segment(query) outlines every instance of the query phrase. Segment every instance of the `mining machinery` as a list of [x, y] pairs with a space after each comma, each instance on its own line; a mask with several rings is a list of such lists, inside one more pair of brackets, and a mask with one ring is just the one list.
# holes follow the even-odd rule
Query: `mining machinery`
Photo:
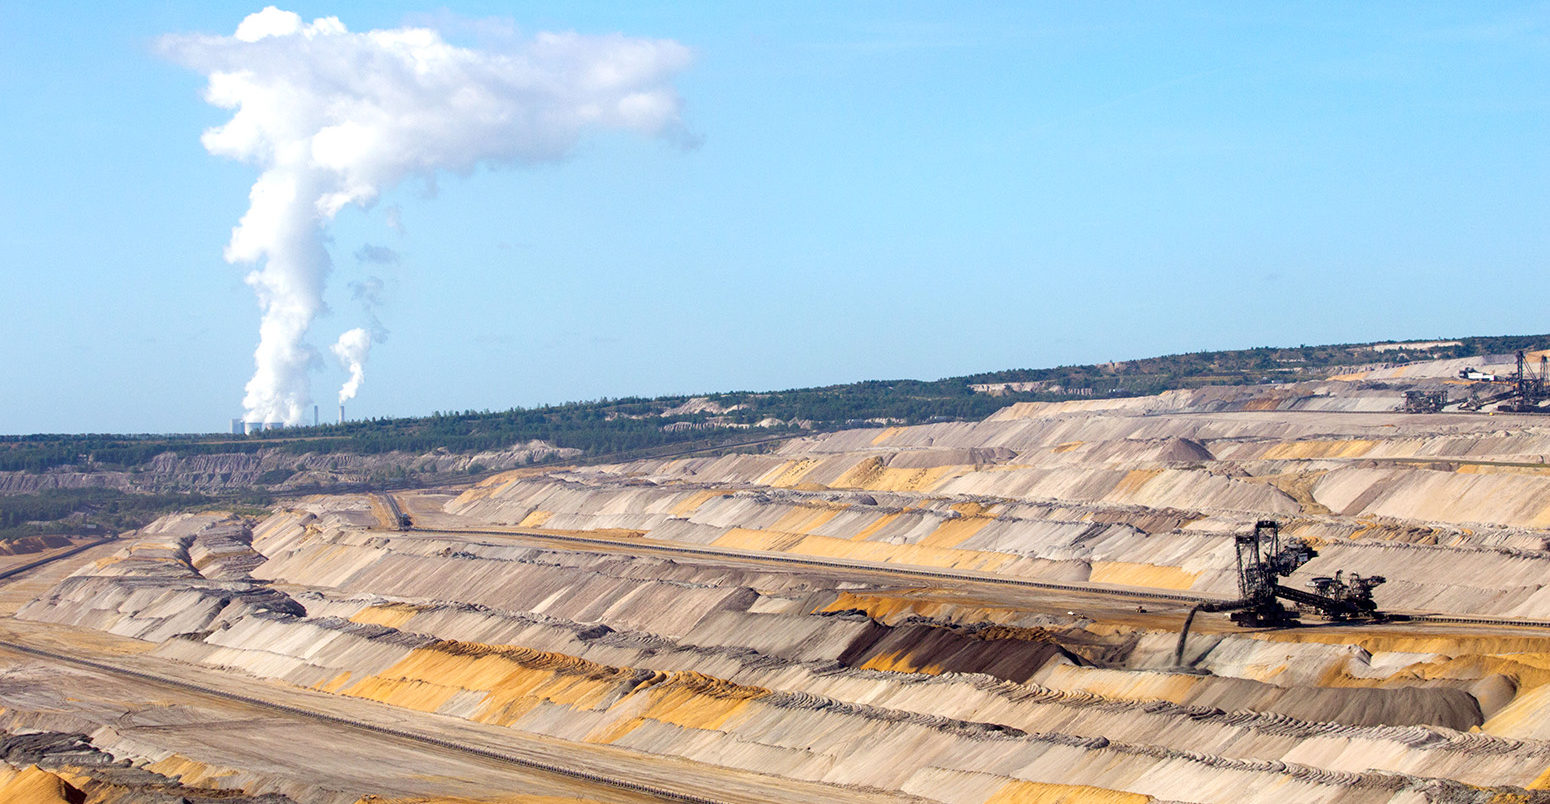
[[1288, 611], [1277, 599], [1281, 586], [1277, 579], [1287, 576], [1316, 555], [1316, 551], [1300, 540], [1294, 540], [1282, 547], [1278, 523], [1271, 520], [1258, 521], [1252, 532], [1237, 534], [1235, 539], [1240, 607], [1231, 616], [1234, 622], [1247, 627], [1289, 625], [1296, 620], [1296, 611]]
[[413, 522], [409, 515], [403, 512], [396, 499], [391, 493], [383, 492], [378, 495], [387, 509], [398, 531], [407, 531], [413, 527]]
[[[1459, 372], [1459, 378], [1497, 385], [1507, 385], [1503, 389], [1482, 395], [1476, 395], [1460, 403], [1460, 410], [1478, 410], [1486, 405], [1499, 402], [1497, 410], [1505, 412], [1546, 412], [1539, 404], [1550, 398], [1547, 382], [1550, 377], [1550, 356], [1540, 355], [1538, 372], [1531, 369], [1524, 351], [1520, 350], [1516, 353], [1516, 371], [1507, 377], [1485, 373], [1473, 368], [1465, 368]], [[1406, 405], [1408, 410], [1409, 398], [1407, 393]]]
[[1539, 403], [1547, 398], [1546, 389], [1546, 377], [1550, 372], [1550, 356], [1541, 355], [1538, 374], [1529, 370], [1523, 350], [1519, 350], [1516, 355], [1517, 361], [1517, 369], [1512, 379], [1514, 383], [1514, 400], [1498, 405], [1498, 410], [1513, 412], [1534, 412], [1539, 410]]
[[[1190, 625], [1198, 612], [1232, 612], [1231, 619], [1241, 627], [1283, 627], [1299, 625], [1299, 612], [1310, 610], [1332, 620], [1381, 620], [1385, 616], [1377, 609], [1371, 591], [1386, 580], [1383, 576], [1367, 576], [1339, 571], [1333, 576], [1320, 576], [1312, 579], [1312, 592], [1284, 586], [1279, 581], [1316, 556], [1317, 552], [1301, 539], [1282, 540], [1279, 523], [1272, 520], [1259, 520], [1251, 532], [1236, 534], [1235, 539], [1239, 595], [1237, 600], [1205, 602], [1193, 606], [1186, 618], [1176, 646], [1175, 665], [1180, 665]], [[1280, 602], [1284, 599], [1296, 605], [1290, 610]]]
[[1407, 413], [1434, 413], [1441, 412], [1449, 403], [1447, 391], [1410, 390], [1405, 392], [1404, 403], [1402, 410]]

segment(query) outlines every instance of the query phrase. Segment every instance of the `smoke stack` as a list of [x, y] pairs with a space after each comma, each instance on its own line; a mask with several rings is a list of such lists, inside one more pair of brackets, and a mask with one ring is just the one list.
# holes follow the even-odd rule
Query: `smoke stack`
[[342, 425], [345, 423], [345, 406], [342, 404], [340, 404], [339, 409], [339, 416], [338, 423]]
[[315, 404], [314, 407], [314, 419], [313, 426], [316, 427], [320, 424], [319, 417], [319, 406]]
[[[210, 79], [205, 100], [234, 114], [226, 123], [208, 128], [200, 139], [208, 153], [253, 164], [260, 173], [248, 195], [250, 207], [232, 230], [224, 255], [228, 263], [253, 266], [246, 281], [255, 291], [261, 315], [253, 370], [242, 402], [249, 419], [301, 424], [317, 354], [306, 341], [311, 327], [327, 308], [323, 296], [330, 269], [328, 229], [338, 213], [352, 204], [366, 209], [407, 179], [433, 181], [444, 172], [466, 176], [485, 168], [563, 162], [588, 134], [605, 130], [633, 131], [689, 144], [673, 79], [693, 60], [690, 49], [672, 40], [562, 33], [523, 37], [496, 51], [464, 48], [423, 27], [351, 33], [336, 16], [307, 22], [297, 14], [270, 6], [243, 19], [232, 35], [176, 34], [157, 39], [157, 50]], [[341, 396], [341, 404], [354, 394], [372, 333], [359, 328], [347, 366], [353, 384]]]

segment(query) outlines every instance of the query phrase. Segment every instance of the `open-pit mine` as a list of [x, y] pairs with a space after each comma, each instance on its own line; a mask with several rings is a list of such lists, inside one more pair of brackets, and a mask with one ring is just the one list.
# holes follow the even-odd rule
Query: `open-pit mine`
[[[1463, 384], [1461, 360], [1351, 371], [1327, 381], [1172, 391], [1151, 397], [1012, 404], [984, 420], [803, 434], [764, 451], [510, 470], [464, 486], [290, 498], [268, 515], [176, 514], [112, 541], [14, 558], [0, 589], [0, 798], [8, 801], [597, 802], [1342, 802], [1550, 802], [1550, 417], [1494, 410], [1405, 413], [1405, 391], [1444, 392]], [[1283, 613], [1270, 624], [1226, 610], [1244, 601], [1243, 537], [1261, 527], [1298, 553], [1261, 579], [1288, 592], [1258, 601]], [[1357, 585], [1372, 604], [1333, 612], [1298, 603]]]

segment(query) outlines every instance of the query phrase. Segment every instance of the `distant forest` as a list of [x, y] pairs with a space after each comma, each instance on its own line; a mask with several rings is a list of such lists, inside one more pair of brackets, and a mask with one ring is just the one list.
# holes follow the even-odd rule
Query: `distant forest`
[[[665, 412], [689, 400], [689, 396], [611, 399], [500, 411], [437, 412], [428, 417], [366, 420], [337, 425], [276, 430], [250, 435], [41, 435], [0, 437], [0, 470], [37, 472], [68, 466], [82, 472], [103, 469], [133, 470], [168, 450], [183, 455], [246, 453], [272, 448], [298, 453], [378, 454], [396, 450], [419, 454], [440, 448], [455, 452], [494, 450], [535, 439], [580, 450], [587, 457], [623, 456], [817, 430], [848, 427], [980, 419], [1013, 402], [1149, 395], [1167, 390], [1217, 384], [1287, 382], [1324, 377], [1337, 367], [1504, 354], [1520, 349], [1550, 348], [1550, 335], [1457, 338], [1455, 345], [1408, 349], [1382, 349], [1386, 344], [1278, 347], [1183, 354], [1103, 364], [1010, 370], [930, 381], [906, 380], [878, 381], [771, 392], [735, 392], [706, 395], [724, 411], [664, 416]], [[1009, 382], [1040, 383], [1040, 390], [993, 395], [976, 392], [971, 385]]]

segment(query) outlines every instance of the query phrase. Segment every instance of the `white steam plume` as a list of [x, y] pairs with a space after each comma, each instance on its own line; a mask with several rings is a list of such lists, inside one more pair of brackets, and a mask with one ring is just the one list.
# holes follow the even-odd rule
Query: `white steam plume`
[[173, 35], [161, 38], [160, 47], [169, 57], [209, 77], [205, 100], [235, 113], [228, 122], [205, 132], [201, 141], [210, 153], [254, 163], [262, 170], [250, 193], [250, 208], [234, 229], [224, 257], [230, 263], [262, 264], [247, 275], [262, 312], [255, 371], [243, 402], [250, 419], [298, 423], [311, 400], [309, 372], [321, 362], [306, 337], [316, 317], [326, 309], [322, 294], [330, 265], [323, 228], [348, 204], [366, 205], [411, 175], [431, 181], [440, 169], [466, 174], [481, 165], [523, 164], [562, 159], [589, 130], [615, 128], [682, 137], [681, 100], [669, 82], [690, 63], [689, 50], [674, 41], [544, 32], [499, 53], [449, 45], [434, 29], [406, 28], [352, 33], [333, 16], [306, 23], [297, 15], [271, 6], [244, 19], [233, 36]]
[[[370, 328], [356, 328], [343, 333], [330, 350], [350, 374], [339, 393], [340, 405], [356, 395], [364, 378], [364, 368], [372, 346], [386, 340], [389, 334], [375, 313], [381, 303], [384, 284], [377, 276], [369, 276], [362, 280], [350, 283], [352, 298], [360, 304], [363, 313], [369, 322]], [[397, 255], [389, 249], [367, 245], [357, 255], [357, 259], [389, 262], [397, 262]]]
[[341, 405], [355, 396], [364, 378], [364, 366], [369, 354], [372, 343], [372, 335], [365, 328], [355, 328], [343, 333], [330, 349], [350, 375], [339, 391], [338, 400]]

